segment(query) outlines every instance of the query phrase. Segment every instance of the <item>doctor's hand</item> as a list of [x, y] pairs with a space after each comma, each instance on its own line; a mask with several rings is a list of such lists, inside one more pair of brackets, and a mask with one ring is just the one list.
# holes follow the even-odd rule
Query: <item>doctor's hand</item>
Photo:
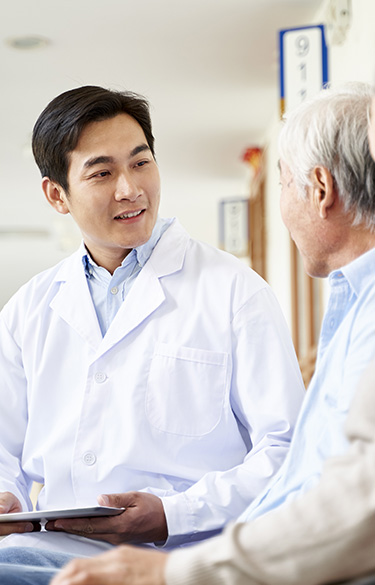
[[[16, 496], [9, 492], [0, 492], [0, 514], [14, 513], [18, 512], [22, 512], [22, 508], [21, 504]], [[0, 523], [0, 536], [7, 535], [13, 533], [17, 533], [32, 532], [34, 529], [34, 525], [30, 522], [14, 522], [8, 523]]]
[[137, 492], [130, 492], [121, 494], [102, 495], [98, 497], [98, 503], [103, 506], [122, 507], [126, 508], [123, 513], [115, 516], [56, 520], [45, 525], [46, 530], [62, 531], [83, 536], [96, 540], [103, 540], [115, 545], [126, 543], [139, 543], [164, 542], [168, 536], [167, 524], [161, 499], [152, 494]]
[[168, 556], [167, 554], [151, 550], [146, 550], [128, 546], [120, 546], [111, 551], [89, 559], [76, 559], [66, 565], [52, 581], [49, 585], [166, 585], [164, 576], [165, 566]]

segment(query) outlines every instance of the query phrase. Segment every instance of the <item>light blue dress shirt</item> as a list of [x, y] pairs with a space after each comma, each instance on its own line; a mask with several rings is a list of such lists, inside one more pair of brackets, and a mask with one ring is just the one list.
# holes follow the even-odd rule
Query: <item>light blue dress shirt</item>
[[330, 293], [328, 305], [323, 321], [318, 350], [316, 368], [299, 415], [289, 451], [285, 461], [267, 487], [239, 518], [240, 522], [251, 520], [273, 509], [313, 487], [319, 479], [324, 461], [329, 457], [343, 453], [347, 447], [347, 440], [343, 431], [343, 427], [362, 371], [375, 354], [375, 249], [374, 248], [341, 269], [333, 272], [329, 275]]
[[117, 268], [112, 275], [103, 267], [97, 265], [91, 257], [83, 242], [82, 245], [82, 258], [89, 288], [102, 334], [104, 336], [126, 296], [129, 292], [136, 278], [151, 255], [154, 248], [162, 235], [172, 222], [172, 219], [168, 219], [158, 218], [150, 238], [146, 243], [133, 249], [124, 259], [121, 265]]

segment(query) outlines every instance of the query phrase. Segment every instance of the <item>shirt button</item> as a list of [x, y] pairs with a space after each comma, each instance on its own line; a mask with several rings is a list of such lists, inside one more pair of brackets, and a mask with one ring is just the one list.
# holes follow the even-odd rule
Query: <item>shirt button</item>
[[116, 295], [118, 292], [118, 287], [115, 286], [111, 288], [110, 291], [112, 295]]
[[94, 465], [96, 461], [96, 457], [94, 453], [90, 451], [89, 451], [85, 453], [82, 458], [84, 463], [88, 466], [90, 466]]
[[332, 318], [330, 321], [330, 328], [333, 328], [335, 324], [335, 320]]
[[96, 372], [94, 376], [95, 382], [97, 382], [99, 384], [103, 383], [107, 378], [107, 375], [103, 372]]

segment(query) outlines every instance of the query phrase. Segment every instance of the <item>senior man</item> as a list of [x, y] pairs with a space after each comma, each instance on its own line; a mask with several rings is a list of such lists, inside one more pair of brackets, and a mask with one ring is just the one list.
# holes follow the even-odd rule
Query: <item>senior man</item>
[[[367, 574], [375, 570], [375, 362], [365, 365], [375, 353], [375, 165], [371, 162], [367, 139], [367, 119], [371, 95], [370, 88], [361, 84], [353, 84], [337, 91], [325, 90], [310, 102], [302, 105], [288, 117], [280, 138], [281, 176], [282, 187], [281, 206], [283, 218], [298, 246], [309, 274], [322, 277], [329, 275], [331, 293], [322, 327], [316, 370], [299, 417], [288, 456], [274, 479], [238, 522], [228, 527], [223, 534], [197, 546], [168, 554], [123, 547], [91, 560], [77, 560], [69, 564], [53, 581], [53, 585], [218, 585], [317, 585]], [[370, 136], [372, 152], [375, 156], [375, 99]], [[373, 583], [375, 579], [369, 578], [362, 583]]]

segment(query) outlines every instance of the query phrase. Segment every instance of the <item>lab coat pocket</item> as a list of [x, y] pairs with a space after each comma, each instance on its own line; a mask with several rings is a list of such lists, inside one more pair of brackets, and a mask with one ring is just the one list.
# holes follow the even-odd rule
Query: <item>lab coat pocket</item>
[[148, 379], [146, 395], [146, 414], [151, 425], [160, 431], [185, 436], [199, 436], [209, 433], [218, 423], [221, 417], [225, 398], [225, 392], [227, 380], [228, 354], [186, 347], [178, 347], [164, 343], [159, 343], [153, 356]]

